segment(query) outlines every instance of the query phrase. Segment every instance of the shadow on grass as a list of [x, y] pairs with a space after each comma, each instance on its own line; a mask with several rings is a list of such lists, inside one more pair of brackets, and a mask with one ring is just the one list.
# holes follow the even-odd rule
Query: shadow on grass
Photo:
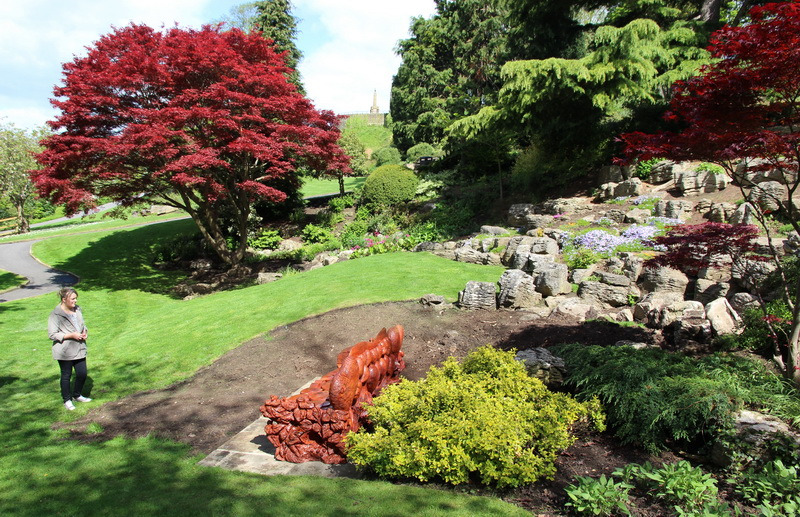
[[160, 246], [169, 246], [178, 235], [192, 231], [195, 227], [191, 221], [182, 220], [155, 224], [113, 233], [90, 243], [75, 255], [56, 266], [60, 269], [76, 272], [81, 278], [80, 286], [81, 290], [137, 290], [157, 294], [169, 294], [171, 289], [184, 274], [174, 271], [161, 271], [152, 266], [155, 256], [155, 250]]

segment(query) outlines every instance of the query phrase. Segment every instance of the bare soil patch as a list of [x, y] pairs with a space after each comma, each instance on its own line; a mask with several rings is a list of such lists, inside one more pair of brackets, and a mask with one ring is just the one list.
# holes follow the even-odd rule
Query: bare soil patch
[[[407, 366], [403, 376], [413, 380], [422, 378], [432, 365], [437, 365], [450, 356], [460, 358], [487, 342], [504, 349], [522, 349], [574, 342], [609, 345], [624, 339], [642, 342], [660, 342], [660, 336], [652, 331], [634, 327], [624, 327], [599, 321], [582, 323], [566, 317], [542, 318], [525, 311], [469, 311], [426, 307], [416, 302], [403, 302], [368, 305], [336, 310], [274, 329], [266, 335], [246, 342], [184, 381], [164, 389], [143, 392], [103, 405], [68, 426], [76, 438], [84, 440], [104, 440], [119, 435], [139, 437], [151, 434], [189, 444], [193, 453], [209, 453], [258, 417], [260, 404], [272, 394], [286, 396], [313, 379], [333, 369], [338, 351], [359, 341], [370, 339], [383, 327], [400, 324], [405, 328], [404, 352]], [[564, 489], [576, 475], [606, 475], [629, 462], [660, 461], [630, 447], [620, 447], [608, 434], [583, 437], [558, 459], [558, 473], [555, 479], [500, 494], [504, 498], [537, 513], [549, 515], [564, 504]], [[90, 435], [82, 432], [91, 421], [102, 425], [103, 433]]]

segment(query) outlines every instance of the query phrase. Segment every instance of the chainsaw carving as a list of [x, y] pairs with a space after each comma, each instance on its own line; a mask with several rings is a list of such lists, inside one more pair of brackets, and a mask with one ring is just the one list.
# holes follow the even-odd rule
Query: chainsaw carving
[[365, 405], [370, 403], [383, 387], [399, 380], [399, 372], [406, 368], [401, 349], [404, 333], [402, 326], [398, 325], [387, 330], [383, 328], [373, 340], [359, 343], [342, 351], [337, 358], [337, 369], [318, 379], [298, 394], [287, 398], [272, 396], [260, 408], [262, 414], [273, 422], [264, 427], [269, 440], [276, 448], [276, 459], [297, 463], [315, 460], [330, 464], [346, 462], [343, 438], [348, 432], [358, 430], [367, 418]]

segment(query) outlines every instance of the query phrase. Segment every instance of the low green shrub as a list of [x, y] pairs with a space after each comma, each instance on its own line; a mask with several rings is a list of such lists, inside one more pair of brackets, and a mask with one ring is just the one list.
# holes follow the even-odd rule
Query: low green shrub
[[600, 516], [631, 515], [629, 507], [629, 490], [634, 486], [624, 482], [617, 482], [612, 478], [602, 475], [598, 479], [581, 476], [576, 477], [577, 484], [572, 484], [565, 489], [569, 500], [564, 504], [571, 508], [571, 512], [577, 515]]
[[357, 218], [346, 225], [339, 236], [340, 239], [344, 248], [349, 249], [360, 247], [364, 245], [367, 232], [368, 224], [367, 220]]
[[354, 206], [355, 200], [353, 195], [347, 195], [335, 197], [329, 200], [328, 205], [329, 210], [334, 213], [339, 213], [343, 212], [345, 208], [350, 208]]
[[570, 270], [587, 268], [599, 262], [603, 257], [598, 253], [589, 248], [579, 247], [571, 247], [564, 250], [563, 257], [564, 261]]
[[348, 460], [360, 467], [368, 467], [382, 476], [415, 478], [421, 481], [436, 479], [452, 484], [466, 483], [473, 478], [486, 485], [515, 486], [554, 476], [556, 455], [575, 441], [571, 431], [577, 423], [592, 423], [602, 430], [603, 418], [597, 399], [583, 404], [564, 394], [551, 392], [538, 380], [530, 377], [511, 352], [501, 351], [487, 345], [471, 353], [460, 363], [451, 357], [440, 367], [432, 367], [426, 378], [417, 382], [405, 380], [385, 388], [368, 409], [372, 430], [363, 429], [347, 435]]
[[388, 206], [412, 200], [416, 192], [418, 180], [413, 171], [401, 165], [384, 165], [374, 170], [365, 181], [362, 195], [365, 202]]
[[800, 515], [800, 469], [795, 466], [786, 466], [781, 460], [776, 460], [758, 469], [749, 469], [742, 477], [741, 481], [736, 484], [738, 491], [746, 500], [756, 504], [758, 509], [762, 510], [762, 515], [768, 515], [795, 516]]
[[565, 359], [569, 373], [565, 383], [579, 391], [579, 398], [598, 397], [606, 408], [609, 426], [623, 442], [639, 445], [652, 452], [666, 449], [671, 441], [690, 441], [730, 423], [733, 411], [742, 403], [736, 386], [730, 386], [727, 381], [710, 377], [705, 371], [706, 366], [703, 359], [690, 358], [658, 349], [637, 350], [631, 347], [606, 347], [571, 344], [554, 347], [554, 352]]
[[406, 161], [410, 162], [414, 162], [419, 158], [425, 156], [434, 156], [436, 152], [435, 148], [429, 143], [421, 142], [409, 148], [406, 153]]
[[707, 162], [702, 162], [695, 167], [696, 172], [709, 172], [713, 174], [718, 175], [725, 174], [725, 170], [722, 166], [715, 164]]
[[319, 243], [329, 241], [334, 238], [333, 232], [328, 228], [323, 227], [312, 224], [307, 224], [302, 231], [302, 236], [305, 243]]
[[651, 158], [653, 159], [638, 162], [634, 170], [633, 176], [641, 179], [645, 181], [649, 179], [652, 171], [653, 166], [664, 160], [660, 158]]
[[394, 165], [402, 163], [401, 155], [398, 149], [394, 147], [383, 147], [373, 153], [372, 158], [375, 160], [378, 167], [385, 165]]
[[206, 249], [205, 241], [200, 233], [198, 232], [188, 235], [184, 234], [159, 242], [152, 247], [153, 263], [166, 262], [175, 262], [191, 260], [195, 259], [203, 255]]
[[259, 232], [257, 236], [248, 239], [248, 245], [253, 248], [258, 249], [275, 249], [279, 246], [283, 239], [277, 230], [269, 229], [264, 229]]
[[731, 515], [727, 505], [720, 503], [717, 497], [718, 493], [717, 483], [711, 474], [703, 472], [699, 467], [694, 467], [688, 461], [682, 460], [675, 463], [665, 464], [658, 468], [654, 467], [648, 462], [643, 465], [631, 464], [621, 469], [617, 469], [612, 475], [621, 479], [623, 483], [633, 484], [647, 494], [674, 506], [676, 516], [727, 516]]

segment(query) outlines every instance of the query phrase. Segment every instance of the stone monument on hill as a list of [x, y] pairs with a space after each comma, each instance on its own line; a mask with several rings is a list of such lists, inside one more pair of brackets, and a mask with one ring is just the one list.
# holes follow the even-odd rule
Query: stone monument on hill
[[381, 113], [377, 103], [377, 90], [374, 90], [373, 95], [373, 101], [368, 113], [367, 112], [343, 114], [342, 124], [343, 126], [345, 120], [352, 117], [358, 118], [364, 120], [367, 125], [372, 125], [383, 126], [385, 123], [386, 113]]

